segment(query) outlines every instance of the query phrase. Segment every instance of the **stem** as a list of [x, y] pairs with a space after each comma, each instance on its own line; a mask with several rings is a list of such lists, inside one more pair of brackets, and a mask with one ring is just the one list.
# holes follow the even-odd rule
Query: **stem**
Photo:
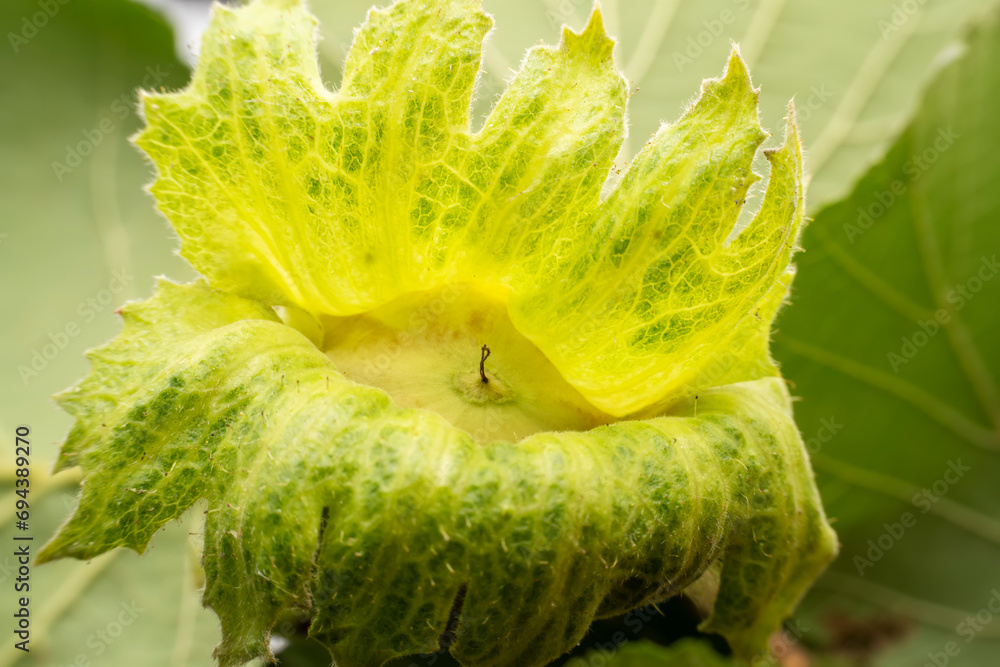
[[485, 344], [481, 347], [482, 354], [479, 367], [480, 375], [483, 384], [488, 384], [489, 380], [485, 373], [485, 369], [484, 367], [486, 359], [490, 356], [491, 352], [490, 348]]

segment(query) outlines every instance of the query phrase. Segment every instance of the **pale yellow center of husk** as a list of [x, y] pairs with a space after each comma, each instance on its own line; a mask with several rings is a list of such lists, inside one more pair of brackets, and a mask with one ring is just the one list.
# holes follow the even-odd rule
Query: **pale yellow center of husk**
[[[612, 417], [598, 410], [569, 385], [545, 355], [515, 328], [508, 315], [506, 292], [488, 285], [465, 283], [405, 295], [372, 311], [350, 317], [323, 317], [324, 338], [322, 348], [339, 370], [354, 381], [385, 390], [401, 407], [423, 408], [437, 412], [482, 443], [500, 440], [516, 441], [539, 431], [585, 430], [613, 421]], [[482, 367], [487, 379], [484, 383], [480, 371], [484, 344], [491, 350]]]

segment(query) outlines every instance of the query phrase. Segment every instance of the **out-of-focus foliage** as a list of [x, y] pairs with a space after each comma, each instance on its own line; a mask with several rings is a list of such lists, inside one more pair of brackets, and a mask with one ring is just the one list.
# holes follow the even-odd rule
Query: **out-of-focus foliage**
[[[868, 635], [873, 645], [899, 634], [899, 640], [873, 663], [885, 667], [921, 664], [943, 654], [951, 665], [992, 665], [1000, 651], [1000, 485], [1000, 250], [1000, 118], [994, 111], [1000, 103], [1000, 25], [994, 12], [975, 27], [966, 45], [929, 85], [919, 110], [883, 160], [859, 181], [848, 198], [821, 211], [806, 231], [791, 306], [780, 315], [775, 341], [785, 376], [794, 382], [797, 420], [813, 456], [828, 511], [833, 518], [844, 548], [822, 587], [810, 596], [815, 626], [842, 646], [851, 635]], [[846, 600], [867, 600], [874, 608], [865, 622], [830, 614], [851, 609]], [[863, 655], [863, 645], [856, 638], [853, 650]]]
[[[14, 428], [22, 423], [31, 427], [32, 472], [30, 532], [35, 550], [50, 537], [75, 503], [77, 476], [72, 471], [53, 478], [47, 475], [71, 421], [49, 399], [54, 392], [81, 377], [89, 368], [82, 351], [114, 334], [120, 323], [112, 311], [127, 299], [150, 293], [155, 272], [166, 271], [181, 278], [192, 274], [171, 252], [177, 242], [143, 190], [151, 173], [127, 138], [139, 125], [135, 103], [137, 86], [176, 88], [187, 80], [188, 70], [175, 59], [170, 28], [151, 11], [120, 0], [92, 0], [50, 4], [58, 11], [49, 17], [38, 2], [11, 0], [0, 3], [0, 99], [0, 184], [3, 213], [0, 223], [0, 282], [3, 286], [4, 321], [0, 351], [3, 374], [0, 384], [0, 474], [2, 478], [0, 538], [9, 547], [14, 530]], [[0, 606], [5, 638], [0, 650], [0, 665], [212, 665], [211, 649], [218, 641], [218, 620], [200, 607], [196, 586], [198, 574], [187, 535], [198, 525], [186, 520], [165, 529], [142, 559], [133, 553], [111, 554], [88, 563], [67, 561], [31, 570], [31, 654], [14, 649], [10, 633], [17, 562], [10, 547], [0, 557]], [[42, 23], [41, 28], [27, 29], [24, 21]]]

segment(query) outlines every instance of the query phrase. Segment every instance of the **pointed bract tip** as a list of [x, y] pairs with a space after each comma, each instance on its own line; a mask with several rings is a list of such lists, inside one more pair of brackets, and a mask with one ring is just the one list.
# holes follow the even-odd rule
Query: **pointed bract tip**
[[599, 4], [595, 3], [594, 7], [587, 24], [581, 32], [574, 32], [568, 25], [563, 25], [562, 36], [563, 45], [586, 49], [600, 58], [608, 56], [613, 52], [615, 41], [607, 34], [602, 13]]
[[[772, 149], [773, 154], [792, 152], [801, 156], [802, 149], [799, 129], [797, 123], [797, 117], [793, 98], [788, 104], [785, 119], [784, 139], [780, 148]], [[772, 159], [771, 154], [766, 152], [766, 157], [770, 160]]]
[[740, 54], [738, 45], [734, 43], [724, 71], [721, 77], [705, 79], [702, 84], [702, 96], [709, 90], [729, 89], [734, 91], [738, 90], [752, 98], [755, 102], [759, 100], [759, 88], [754, 89], [748, 67]]
[[606, 36], [606, 30], [604, 26], [604, 22], [603, 15], [601, 11], [600, 4], [595, 2], [595, 3], [587, 24], [583, 32], [586, 34], [595, 32]]
[[773, 148], [765, 149], [763, 152], [767, 160], [772, 163], [780, 156], [784, 156], [790, 154], [797, 155], [797, 160], [801, 160], [802, 147], [795, 108], [794, 99], [789, 101], [785, 118], [784, 138], [781, 146]]
[[750, 74], [749, 69], [740, 52], [740, 48], [738, 43], [732, 41], [730, 54], [727, 63], [726, 71], [723, 78], [727, 78], [731, 77], [745, 79], [749, 82], [750, 78]]
[[785, 118], [786, 123], [785, 128], [785, 143], [787, 144], [792, 136], [798, 141], [799, 129], [797, 123], [797, 115], [793, 98], [789, 100], [787, 108], [787, 114]]

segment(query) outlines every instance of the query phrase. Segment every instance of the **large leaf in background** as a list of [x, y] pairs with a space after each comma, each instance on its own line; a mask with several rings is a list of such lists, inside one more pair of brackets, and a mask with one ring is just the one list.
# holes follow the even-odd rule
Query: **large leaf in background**
[[[133, 93], [138, 85], [176, 87], [187, 79], [187, 69], [174, 59], [171, 32], [152, 12], [121, 0], [51, 3], [57, 13], [48, 18], [35, 0], [6, 0], [0, 4], [0, 97], [0, 199], [4, 204], [0, 235], [0, 278], [4, 299], [0, 391], [0, 489], [0, 540], [11, 545], [14, 427], [23, 423], [32, 427], [32, 530], [37, 548], [49, 538], [74, 504], [76, 475], [63, 473], [54, 481], [46, 474], [72, 421], [48, 397], [84, 375], [88, 366], [82, 351], [111, 337], [120, 326], [112, 311], [128, 299], [151, 292], [153, 274], [165, 271], [180, 279], [192, 274], [172, 253], [176, 241], [142, 189], [152, 174], [126, 139], [138, 126]], [[0, 614], [4, 619], [5, 640], [0, 650], [0, 665], [72, 665], [85, 658], [92, 665], [211, 665], [210, 650], [218, 640], [218, 620], [199, 605], [187, 533], [196, 529], [186, 524], [169, 526], [142, 558], [132, 553], [113, 554], [89, 563], [66, 561], [32, 569], [32, 653], [14, 650], [10, 636], [15, 558], [6, 550], [0, 557]], [[67, 146], [89, 154], [67, 162]], [[22, 381], [19, 365], [38, 372]], [[72, 170], [57, 174], [54, 161]], [[33, 20], [43, 26], [26, 30]]]
[[[858, 183], [849, 199], [821, 211], [805, 232], [791, 307], [779, 318], [775, 350], [802, 401], [796, 406], [796, 418], [811, 450], [824, 498], [843, 545], [840, 557], [810, 600], [817, 630], [825, 623], [836, 644], [871, 629], [873, 618], [902, 617], [904, 639], [879, 655], [876, 665], [919, 665], [947, 659], [949, 665], [994, 665], [1000, 652], [1000, 533], [1000, 267], [1000, 76], [1000, 24], [995, 13], [972, 32], [966, 50], [944, 68], [929, 87], [920, 110], [885, 158]], [[979, 621], [964, 620], [984, 609]], [[829, 618], [838, 608], [847, 616]]]
[[[664, 120], [676, 118], [703, 79], [716, 75], [716, 63], [723, 62], [732, 41], [739, 42], [757, 84], [762, 86], [761, 109], [764, 127], [777, 128], [788, 99], [795, 96], [812, 178], [807, 202], [811, 210], [846, 193], [855, 180], [880, 155], [911, 114], [933, 60], [975, 10], [988, 4], [987, 0], [927, 0], [902, 3], [897, 0], [853, 0], [838, 2], [793, 0], [608, 0], [601, 3], [610, 35], [617, 36], [616, 62], [637, 91], [629, 100], [630, 134], [617, 164], [624, 165]], [[518, 67], [525, 48], [541, 40], [555, 44], [563, 21], [578, 30], [586, 23], [592, 0], [484, 0], [485, 10], [495, 16], [497, 27], [486, 46], [485, 68], [476, 109], [480, 120]], [[371, 0], [313, 0], [309, 5], [321, 22], [320, 53], [325, 59], [324, 78], [329, 82], [340, 80], [338, 70], [351, 39], [353, 26], [360, 24]]]

